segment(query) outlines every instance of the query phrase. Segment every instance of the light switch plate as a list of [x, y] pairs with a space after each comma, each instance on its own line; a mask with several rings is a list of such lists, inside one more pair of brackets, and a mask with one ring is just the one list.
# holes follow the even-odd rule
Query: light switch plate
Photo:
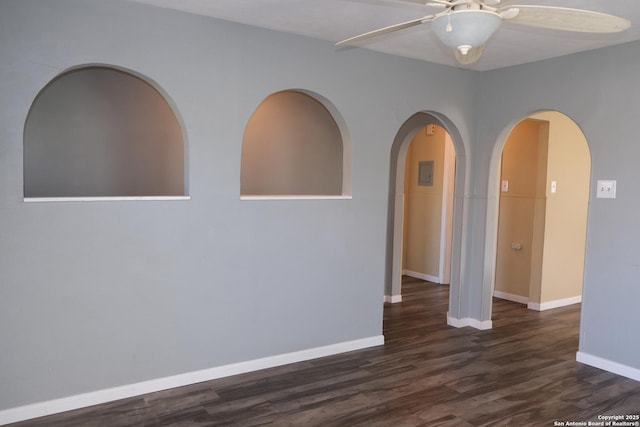
[[598, 180], [597, 183], [596, 198], [616, 198], [616, 180]]

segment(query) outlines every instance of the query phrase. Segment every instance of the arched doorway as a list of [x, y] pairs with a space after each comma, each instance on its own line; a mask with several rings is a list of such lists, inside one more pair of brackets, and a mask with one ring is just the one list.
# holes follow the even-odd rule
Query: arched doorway
[[506, 137], [499, 156], [494, 166], [497, 170], [494, 189], [496, 196], [495, 225], [494, 240], [493, 253], [495, 262], [492, 296], [526, 304], [531, 309], [540, 311], [581, 302], [582, 293], [591, 161], [586, 138], [575, 122], [564, 114], [553, 111], [543, 111], [529, 116], [516, 124]]
[[454, 313], [454, 317], [458, 312], [462, 238], [462, 218], [464, 195], [464, 184], [466, 168], [465, 152], [461, 137], [455, 126], [445, 117], [437, 113], [429, 112], [421, 112], [410, 117], [400, 128], [393, 143], [391, 153], [389, 197], [388, 202], [387, 253], [385, 289], [385, 301], [394, 303], [402, 301], [402, 292], [401, 288], [402, 272], [403, 224], [405, 203], [404, 198], [407, 154], [411, 143], [417, 132], [431, 125], [439, 126], [450, 136], [455, 152], [455, 169], [453, 183], [454, 187], [453, 204], [453, 215], [451, 219], [451, 244], [450, 251], [451, 255], [449, 280], [450, 284], [450, 296], [449, 311]]
[[438, 284], [450, 284], [450, 264], [455, 162], [455, 149], [448, 133], [439, 125], [429, 125], [420, 129], [414, 136], [407, 151], [405, 166], [403, 224], [402, 275]]

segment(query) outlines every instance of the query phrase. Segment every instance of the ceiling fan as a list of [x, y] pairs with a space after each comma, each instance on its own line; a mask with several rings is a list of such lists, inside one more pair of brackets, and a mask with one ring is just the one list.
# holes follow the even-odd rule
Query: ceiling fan
[[431, 23], [431, 30], [444, 45], [452, 49], [459, 64], [467, 65], [476, 62], [482, 55], [486, 42], [498, 28], [503, 20], [517, 24], [548, 29], [592, 33], [611, 33], [624, 31], [630, 27], [630, 21], [613, 15], [586, 10], [560, 7], [533, 5], [509, 5], [514, 0], [403, 0], [444, 9], [439, 12], [358, 35], [336, 43], [336, 46], [350, 45], [374, 37], [423, 24]]

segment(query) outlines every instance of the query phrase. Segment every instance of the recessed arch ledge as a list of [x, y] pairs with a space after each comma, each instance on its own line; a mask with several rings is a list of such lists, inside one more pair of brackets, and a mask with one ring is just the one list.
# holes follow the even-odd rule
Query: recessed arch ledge
[[[122, 66], [106, 63], [84, 63], [68, 67], [54, 74], [38, 91], [34, 96], [24, 122], [23, 145], [24, 165], [23, 202], [73, 202], [114, 201], [179, 201], [190, 200], [189, 189], [188, 138], [184, 121], [175, 101], [158, 82], [142, 73]], [[159, 105], [158, 109], [164, 109], [165, 114], [175, 121], [173, 136], [175, 137], [173, 154], [180, 152], [178, 158], [170, 168], [172, 178], [168, 180], [172, 182], [170, 190], [165, 183], [159, 181], [166, 181], [168, 175], [148, 178], [149, 182], [157, 177], [156, 184], [147, 185], [134, 182], [128, 184], [130, 188], [138, 189], [118, 191], [106, 191], [110, 194], [95, 194], [90, 190], [80, 195], [76, 190], [69, 189], [65, 190], [64, 185], [54, 190], [30, 189], [29, 174], [33, 175], [33, 164], [29, 165], [30, 160], [26, 158], [27, 147], [30, 122], [34, 115], [34, 110], [38, 109], [38, 103], [51, 87], [62, 80], [84, 72], [90, 72], [94, 70], [100, 70], [109, 73], [118, 74], [132, 82], [137, 80], [139, 88], [147, 87], [146, 94], [155, 98]], [[112, 124], [123, 123], [127, 120], [121, 118], [112, 120]], [[62, 180], [73, 181], [79, 177], [65, 176]], [[150, 129], [147, 136], [149, 140], [154, 138], [153, 134], [154, 130]], [[49, 165], [55, 175], [55, 167]], [[85, 100], [91, 96], [85, 93]], [[119, 158], [127, 157], [124, 153]], [[143, 111], [141, 106], [137, 111]], [[110, 185], [103, 183], [103, 187]]]
[[[294, 88], [273, 92], [261, 101], [247, 122], [242, 144], [240, 200], [352, 200], [351, 168], [352, 162], [352, 143], [346, 123], [336, 107], [329, 99], [315, 92], [306, 89]], [[297, 134], [288, 121], [294, 121], [299, 110], [304, 110], [302, 127], [315, 127], [328, 135], [327, 141], [334, 146], [332, 155], [322, 151], [324, 142], [319, 140], [311, 141], [311, 148], [319, 150], [324, 162], [329, 162], [330, 176], [332, 188], [318, 191], [324, 185], [300, 175], [302, 170], [311, 171], [316, 167], [311, 164], [301, 168], [300, 166], [309, 161], [309, 156], [299, 154], [308, 148], [301, 148], [302, 143], [309, 144], [308, 138]], [[287, 141], [289, 147], [284, 146], [278, 147], [268, 133], [280, 133], [280, 141]], [[268, 159], [268, 154], [259, 152], [267, 148], [275, 148], [271, 152], [286, 154], [278, 159]], [[276, 124], [280, 129], [264, 126], [267, 115], [273, 115], [276, 120], [269, 121], [271, 125]], [[294, 181], [303, 183], [301, 188], [291, 189]], [[269, 172], [270, 184], [263, 178]], [[275, 179], [273, 174], [274, 170], [280, 171]], [[290, 152], [297, 152], [295, 156], [290, 156]]]

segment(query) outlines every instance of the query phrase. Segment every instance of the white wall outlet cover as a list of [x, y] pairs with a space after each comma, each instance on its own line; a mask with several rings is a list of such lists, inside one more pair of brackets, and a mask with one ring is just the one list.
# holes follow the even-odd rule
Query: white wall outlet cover
[[426, 126], [426, 135], [430, 136], [435, 134], [435, 126], [434, 124], [430, 124]]
[[596, 197], [599, 198], [616, 198], [616, 180], [598, 180], [597, 182]]
[[504, 192], [508, 192], [509, 190], [509, 181], [507, 180], [503, 180], [501, 183], [501, 191]]

